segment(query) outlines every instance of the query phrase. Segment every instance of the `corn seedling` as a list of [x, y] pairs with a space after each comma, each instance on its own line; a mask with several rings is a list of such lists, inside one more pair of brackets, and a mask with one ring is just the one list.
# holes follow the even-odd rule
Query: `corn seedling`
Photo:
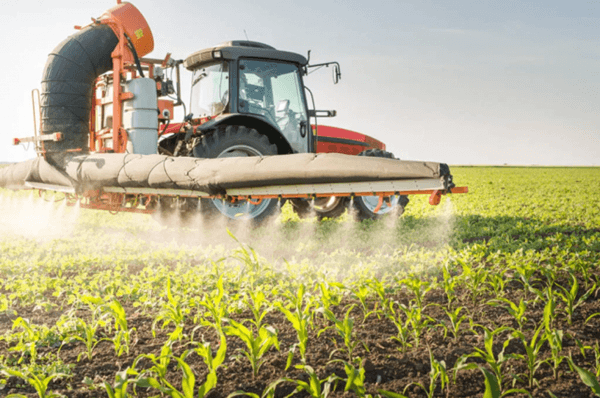
[[218, 368], [222, 364], [225, 359], [226, 354], [227, 350], [227, 344], [225, 335], [221, 332], [219, 346], [215, 355], [213, 356], [211, 348], [209, 343], [205, 343], [199, 344], [195, 351], [203, 360], [209, 369], [209, 373], [215, 373], [215, 376]]
[[463, 272], [461, 275], [461, 279], [465, 284], [470, 293], [471, 300], [473, 305], [477, 304], [477, 299], [481, 293], [485, 290], [483, 287], [488, 276], [488, 272], [486, 268], [482, 266], [477, 268], [469, 266], [461, 260], [456, 260], [461, 264]]
[[115, 336], [109, 340], [113, 342], [117, 356], [121, 356], [124, 352], [129, 353], [129, 351], [131, 340], [131, 335], [135, 330], [135, 328], [129, 329], [124, 308], [122, 306], [117, 300], [113, 300], [108, 306], [107, 311], [115, 319]]
[[448, 265], [447, 263], [442, 267], [443, 277], [442, 285], [446, 295], [448, 308], [450, 308], [451, 304], [457, 297], [456, 293], [456, 289], [458, 282], [457, 278], [453, 277], [450, 273], [448, 269]]
[[579, 348], [581, 353], [584, 358], [588, 358], [587, 357], [586, 351], [593, 351], [594, 355], [594, 372], [596, 377], [600, 377], [600, 345], [597, 340], [593, 346], [585, 345], [579, 340], [575, 338], [575, 343]]
[[529, 341], [524, 334], [520, 331], [513, 332], [513, 335], [521, 340], [525, 349], [526, 353], [525, 355], [519, 355], [515, 354], [514, 357], [525, 361], [528, 371], [527, 375], [529, 388], [533, 388], [535, 382], [537, 385], [537, 381], [535, 378], [535, 374], [541, 365], [547, 362], [546, 360], [540, 360], [540, 351], [542, 346], [546, 340], [546, 335], [540, 332], [544, 329], [542, 324], [536, 330], [534, 334]]
[[572, 326], [573, 316], [576, 309], [585, 302], [590, 295], [596, 290], [596, 284], [594, 283], [591, 288], [582, 294], [581, 297], [577, 298], [579, 291], [579, 285], [576, 277], [571, 274], [570, 276], [572, 283], [570, 289], [565, 288], [561, 285], [557, 285], [563, 292], [556, 292], [555, 294], [563, 301], [565, 314], [567, 315], [568, 324]]
[[513, 336], [510, 336], [503, 344], [502, 349], [496, 356], [493, 350], [494, 340], [494, 336], [511, 329], [507, 327], [503, 327], [492, 331], [484, 327], [484, 349], [476, 348], [474, 353], [464, 355], [459, 358], [455, 367], [454, 379], [456, 380], [457, 371], [464, 369], [474, 369], [473, 363], [466, 364], [466, 360], [469, 358], [479, 358], [486, 362], [492, 371], [501, 390], [503, 382], [502, 371], [502, 366], [513, 356], [509, 355], [505, 355], [504, 352]]
[[414, 275], [408, 278], [405, 278], [397, 282], [402, 286], [404, 286], [413, 293], [414, 298], [411, 300], [415, 303], [418, 308], [423, 308], [423, 301], [425, 296], [433, 287], [430, 283], [419, 278]]
[[282, 378], [286, 381], [297, 385], [297, 386], [293, 393], [289, 394], [287, 397], [291, 396], [299, 392], [303, 391], [311, 397], [314, 398], [327, 398], [332, 390], [332, 385], [334, 390], [339, 379], [336, 375], [331, 375], [324, 379], [320, 380], [313, 368], [307, 365], [296, 365], [296, 368], [304, 370], [309, 378], [308, 382], [286, 378]]
[[258, 331], [258, 335], [255, 337], [251, 330], [242, 324], [230, 319], [229, 322], [230, 326], [224, 327], [224, 331], [227, 335], [239, 337], [246, 344], [246, 350], [242, 350], [243, 354], [248, 358], [253, 372], [253, 376], [256, 377], [261, 366], [264, 362], [263, 357], [272, 346], [279, 350], [279, 343], [277, 337], [277, 333], [271, 326], [262, 326]]
[[532, 286], [532, 281], [534, 283], [533, 276], [537, 270], [537, 265], [529, 263], [524, 264], [515, 264], [515, 275], [520, 281], [523, 285], [525, 289], [531, 292], [535, 293], [536, 289]]
[[335, 282], [322, 282], [318, 284], [321, 295], [320, 301], [324, 308], [328, 309], [332, 306], [336, 306], [340, 304], [342, 297], [339, 290], [344, 288], [343, 284]]
[[8, 343], [15, 341], [17, 342], [7, 350], [10, 352], [17, 352], [21, 354], [17, 363], [21, 364], [27, 359], [29, 364], [36, 364], [39, 356], [38, 347], [53, 347], [60, 346], [62, 336], [53, 328], [51, 329], [44, 325], [38, 325], [32, 324], [27, 318], [18, 317], [13, 322], [12, 330], [21, 329], [21, 331], [16, 331], [10, 334], [7, 334], [4, 338], [0, 337], [0, 341], [4, 339]]
[[[378, 297], [379, 301], [379, 305], [383, 311], [387, 311], [390, 306], [390, 299], [387, 295], [386, 289], [383, 283], [376, 279], [371, 279], [366, 281], [366, 285], [376, 293]], [[379, 318], [379, 314], [376, 308], [372, 312], [376, 312]]]
[[565, 356], [561, 355], [563, 344], [563, 330], [553, 330], [545, 329], [545, 338], [548, 343], [550, 347], [551, 352], [551, 356], [548, 360], [549, 364], [551, 362], [552, 366], [553, 376], [555, 380], [558, 378], [558, 368], [559, 366], [565, 358]]
[[506, 271], [498, 273], [492, 273], [488, 274], [487, 281], [487, 285], [491, 288], [493, 292], [496, 297], [500, 297], [504, 295], [504, 291], [506, 282], [507, 281], [504, 275]]
[[527, 390], [521, 389], [510, 389], [504, 392], [501, 388], [501, 381], [495, 373], [491, 372], [483, 367], [476, 364], [472, 363], [466, 368], [474, 369], [476, 368], [480, 370], [484, 376], [485, 390], [483, 396], [485, 398], [501, 398], [505, 396], [513, 394], [518, 393], [524, 394], [530, 397], [532, 396]]
[[217, 290], [207, 294], [199, 304], [207, 310], [213, 319], [212, 323], [202, 319], [202, 325], [214, 327], [217, 332], [221, 333], [223, 319], [227, 314], [227, 306], [223, 299], [224, 297], [223, 278], [221, 274], [217, 282]]
[[[180, 357], [169, 355], [172, 359], [176, 360], [179, 367], [182, 371], [182, 385], [180, 390], [175, 387], [164, 378], [157, 379], [150, 376], [141, 375], [135, 381], [138, 386], [147, 388], [151, 387], [157, 389], [163, 394], [167, 395], [173, 398], [194, 398], [194, 391], [196, 383], [196, 379], [194, 373], [185, 360], [192, 350], [185, 350]], [[217, 379], [216, 370], [222, 363], [221, 355], [218, 353], [214, 359], [209, 353], [210, 360], [207, 362], [207, 358], [204, 358], [207, 363], [210, 362], [209, 371], [205, 382], [198, 388], [198, 398], [202, 398], [212, 390], [217, 384]], [[226, 348], [226, 343], [221, 346]], [[224, 359], [224, 352], [222, 355]]]
[[112, 386], [107, 382], [105, 381], [103, 386], [109, 397], [110, 398], [124, 398], [128, 397], [127, 388], [131, 381], [128, 377], [128, 373], [129, 369], [127, 369], [116, 373], [115, 377], [115, 381]]
[[[365, 381], [365, 369], [359, 365], [358, 369], [350, 362], [345, 361], [343, 360], [337, 359], [330, 362], [333, 363], [338, 362], [343, 364], [346, 375], [346, 379], [341, 379], [346, 381], [344, 392], [353, 391], [359, 398], [363, 398], [370, 397], [370, 395], [366, 394]], [[356, 357], [355, 360], [356, 363], [360, 364], [360, 358]]]
[[409, 342], [410, 332], [409, 325], [410, 321], [407, 319], [403, 321], [401, 315], [396, 311], [395, 307], [400, 305], [392, 301], [388, 303], [389, 308], [385, 312], [387, 318], [396, 326], [397, 330], [397, 335], [390, 338], [400, 343], [401, 347], [398, 351], [405, 352], [407, 348], [412, 347], [412, 346]]
[[[316, 311], [323, 314], [328, 320], [334, 324], [334, 327], [338, 334], [342, 338], [345, 347], [338, 350], [344, 351], [344, 348], [349, 359], [349, 361], [353, 361], [352, 353], [360, 341], [355, 340], [353, 334], [353, 329], [354, 323], [353, 318], [350, 318], [350, 313], [355, 305], [351, 305], [346, 312], [345, 317], [341, 320], [337, 319], [334, 313], [328, 309], [322, 308], [317, 309]], [[330, 328], [330, 326], [319, 331], [318, 336], [326, 330]], [[337, 351], [336, 349], [330, 353], [330, 358]]]
[[182, 308], [180, 300], [177, 300], [173, 297], [171, 289], [171, 280], [170, 277], [167, 281], [166, 293], [168, 302], [164, 304], [162, 309], [158, 316], [155, 319], [152, 325], [152, 333], [155, 338], [155, 328], [156, 324], [162, 321], [161, 329], [163, 329], [172, 322], [175, 326], [175, 330], [171, 334], [170, 339], [175, 340], [181, 337], [185, 323], [185, 318], [187, 311]]
[[[298, 337], [298, 341], [297, 345], [299, 349], [302, 362], [304, 363], [306, 359], [306, 353], [308, 342], [308, 328], [311, 317], [312, 302], [310, 301], [302, 308], [304, 300], [304, 295], [305, 289], [304, 285], [300, 285], [296, 295], [289, 294], [288, 296], [292, 301], [294, 308], [294, 313], [285, 307], [279, 302], [275, 304], [276, 308], [283, 313], [296, 331]], [[290, 365], [293, 357], [294, 347], [292, 347], [288, 356], [286, 370]]]
[[175, 359], [183, 373], [181, 390], [179, 390], [165, 379], [157, 379], [150, 376], [140, 375], [136, 380], [137, 385], [144, 388], [153, 388], [158, 390], [162, 393], [173, 398], [193, 398], [194, 394], [195, 380], [195, 376], [189, 366], [185, 361], [185, 357], [189, 354], [191, 350], [186, 350], [180, 357], [172, 356], [172, 359]]
[[422, 313], [422, 308], [413, 306], [408, 307], [403, 305], [404, 304], [399, 304], [400, 309], [402, 310], [407, 318], [407, 323], [410, 327], [410, 331], [412, 335], [414, 343], [414, 347], [416, 348], [419, 346], [421, 337], [425, 329], [432, 328], [430, 325], [434, 323], [434, 319]]
[[527, 307], [527, 302], [521, 298], [518, 305], [511, 301], [505, 298], [498, 298], [488, 302], [489, 305], [496, 306], [500, 305], [513, 317], [519, 326], [519, 330], [523, 330], [523, 324], [527, 321], [527, 317], [525, 315]]
[[229, 229], [227, 229], [227, 232], [231, 238], [232, 238], [239, 244], [239, 248], [235, 250], [232, 256], [235, 259], [246, 265], [248, 269], [244, 269], [242, 273], [240, 274], [240, 278], [245, 274], [250, 276], [252, 287], [254, 284], [254, 278], [258, 273], [260, 269], [260, 260], [258, 255], [254, 249], [244, 244], [237, 239]]
[[[24, 370], [22, 371], [9, 368], [5, 368], [0, 371], [1, 373], [7, 376], [12, 376], [17, 377], [23, 380], [33, 387], [37, 393], [39, 398], [52, 398], [61, 397], [63, 396], [51, 392], [47, 392], [49, 383], [56, 378], [61, 378], [70, 377], [69, 375], [62, 373], [55, 373], [47, 374], [35, 372], [34, 370]], [[26, 396], [18, 394], [12, 394], [6, 397], [8, 398], [12, 397], [19, 398], [27, 398]]]
[[[248, 298], [244, 298], [243, 301], [252, 313], [254, 318], [251, 322], [253, 323], [257, 330], [261, 329], [263, 318], [272, 310], [268, 306], [268, 302], [264, 293], [262, 290], [250, 290], [248, 293], [250, 297], [250, 301]], [[264, 305], [268, 307], [264, 311], [263, 309]]]
[[458, 307], [453, 311], [449, 311], [444, 309], [444, 311], [448, 317], [449, 321], [449, 326], [444, 325], [440, 324], [445, 329], [444, 338], [446, 338], [448, 329], [452, 334], [455, 342], [457, 341], [460, 334], [460, 326], [468, 316], [464, 315], [460, 316], [460, 313], [463, 309], [463, 307]]
[[367, 286], [360, 283], [357, 287], [351, 289], [351, 291], [355, 297], [359, 300], [363, 313], [363, 324], [367, 320], [368, 316], [374, 312], [368, 309], [367, 300], [369, 294], [369, 290]]
[[21, 352], [21, 356], [19, 360], [19, 364], [23, 361], [25, 354], [28, 354], [31, 363], [35, 363], [37, 358], [37, 343], [40, 338], [39, 332], [34, 329], [29, 320], [19, 317], [13, 321], [12, 331], [17, 328], [23, 328], [22, 332], [16, 334], [18, 337], [18, 342], [15, 346], [10, 348], [10, 351], [14, 351]]
[[411, 385], [415, 385], [421, 388], [425, 393], [428, 398], [433, 398], [437, 387], [437, 383], [439, 382], [442, 393], [449, 384], [449, 378], [446, 369], [446, 365], [444, 361], [439, 361], [435, 359], [430, 349], [429, 351], [431, 369], [429, 373], [429, 384], [427, 389], [423, 384], [417, 382], [413, 382], [407, 385], [404, 390], [405, 392]]
[[164, 380], [168, 371], [168, 367], [171, 362], [172, 354], [172, 340], [168, 340], [161, 349], [160, 355], [157, 356], [153, 354], [142, 354], [137, 357], [132, 364], [132, 368], [135, 369], [140, 361], [140, 360], [144, 359], [148, 359], [152, 362], [153, 366], [146, 370], [147, 371], [153, 374], [160, 380]]
[[86, 322], [82, 319], [78, 318], [76, 320], [76, 335], [69, 336], [73, 339], [85, 343], [86, 351], [78, 355], [77, 360], [79, 362], [82, 355], [86, 354], [88, 360], [92, 360], [93, 351], [96, 346], [103, 339], [98, 339], [96, 336], [97, 329], [100, 327], [104, 327], [107, 324], [101, 319], [94, 321]]

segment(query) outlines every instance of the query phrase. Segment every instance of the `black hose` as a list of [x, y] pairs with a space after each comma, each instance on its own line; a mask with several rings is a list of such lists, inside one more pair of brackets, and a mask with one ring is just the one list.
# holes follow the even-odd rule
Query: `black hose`
[[167, 121], [165, 127], [164, 127], [162, 132], [160, 132], [159, 137], [161, 137], [166, 131], [170, 124], [170, 119], [167, 119]]
[[41, 134], [48, 134], [62, 132], [63, 140], [58, 142], [46, 141], [43, 145], [47, 152], [46, 159], [58, 167], [69, 157], [66, 151], [71, 150], [80, 150], [79, 154], [89, 152], [89, 122], [95, 78], [113, 68], [111, 53], [118, 43], [118, 39], [110, 27], [106, 25], [93, 25], [77, 32], [63, 41], [50, 53], [43, 73], [40, 105], [41, 111]]
[[137, 69], [141, 77], [144, 78], [145, 76], [141, 66], [141, 63], [134, 45], [128, 35], [124, 33], [124, 35], [128, 43], [128, 46], [132, 52]]

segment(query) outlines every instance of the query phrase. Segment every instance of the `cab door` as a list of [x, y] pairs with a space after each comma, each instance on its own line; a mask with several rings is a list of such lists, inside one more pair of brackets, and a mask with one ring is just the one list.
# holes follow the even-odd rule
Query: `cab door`
[[239, 112], [244, 113], [253, 113], [262, 116], [278, 128], [290, 144], [294, 152], [305, 153], [310, 151], [309, 140], [310, 139], [308, 118], [301, 77], [301, 71], [297, 65], [283, 62], [259, 60], [249, 60], [241, 59], [239, 70]]

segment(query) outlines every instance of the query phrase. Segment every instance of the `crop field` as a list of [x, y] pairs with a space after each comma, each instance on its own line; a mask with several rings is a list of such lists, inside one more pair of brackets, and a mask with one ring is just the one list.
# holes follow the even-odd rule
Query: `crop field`
[[0, 396], [31, 397], [255, 397], [502, 397], [600, 397], [600, 168], [454, 167], [452, 171], [457, 185], [469, 185], [470, 194], [444, 197], [439, 207], [428, 206], [426, 196], [413, 196], [402, 217], [356, 224], [348, 213], [338, 220], [297, 219], [286, 204], [282, 216], [257, 229], [244, 225], [206, 224], [179, 225], [177, 219], [165, 227], [147, 215], [117, 214], [67, 207], [58, 195], [38, 198], [37, 193], [0, 191], [0, 392]]

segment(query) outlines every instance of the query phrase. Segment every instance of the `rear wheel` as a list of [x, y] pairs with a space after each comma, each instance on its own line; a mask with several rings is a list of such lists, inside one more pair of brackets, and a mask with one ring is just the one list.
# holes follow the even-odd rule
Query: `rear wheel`
[[336, 218], [341, 216], [347, 208], [347, 201], [345, 198], [337, 197], [316, 198], [314, 201], [306, 199], [293, 199], [291, 200], [293, 211], [301, 218], [305, 218], [315, 216], [320, 220], [326, 218]]
[[[379, 196], [360, 196], [353, 199], [353, 208], [356, 214], [358, 220], [372, 219], [373, 220], [378, 219], [389, 213], [397, 212], [400, 216], [404, 211], [405, 206], [408, 204], [409, 200], [407, 196], [402, 196], [397, 195], [393, 196], [385, 197], [383, 203], [376, 213], [375, 211], [379, 203]], [[358, 154], [358, 156], [365, 156], [387, 158], [392, 159], [396, 159], [392, 153], [379, 149], [368, 149]]]
[[[269, 141], [267, 137], [256, 130], [242, 126], [223, 126], [218, 128], [213, 132], [203, 137], [201, 141], [193, 150], [194, 157], [203, 158], [215, 158], [277, 155], [277, 147]], [[231, 202], [218, 199], [204, 199], [201, 204], [202, 213], [208, 217], [223, 216], [227, 219], [234, 220], [249, 219], [256, 223], [260, 223], [276, 213], [278, 207], [276, 199], [264, 199], [257, 204], [252, 204], [246, 200]]]

